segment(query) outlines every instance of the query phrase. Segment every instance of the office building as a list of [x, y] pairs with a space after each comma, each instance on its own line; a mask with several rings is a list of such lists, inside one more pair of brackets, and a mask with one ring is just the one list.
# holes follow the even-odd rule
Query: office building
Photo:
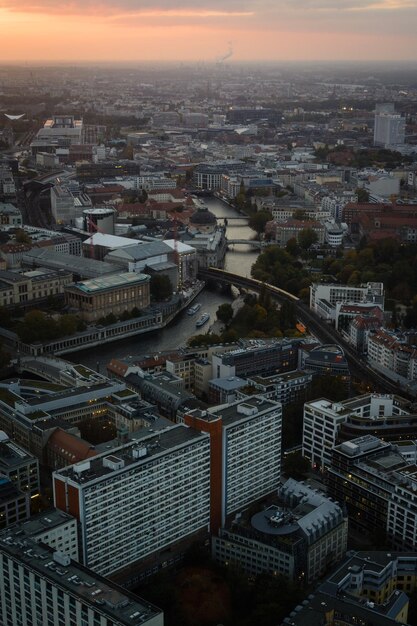
[[[303, 455], [309, 459], [312, 465], [323, 469], [331, 464], [332, 450], [336, 444], [346, 422], [347, 424], [345, 434], [355, 425], [362, 430], [361, 434], [374, 433], [378, 428], [382, 437], [386, 431], [390, 431], [390, 422], [394, 421], [398, 425], [401, 421], [401, 416], [404, 416], [404, 426], [407, 426], [409, 413], [408, 403], [398, 396], [378, 394], [365, 394], [358, 397], [339, 402], [335, 402], [322, 398], [305, 403], [304, 408], [303, 431]], [[397, 432], [397, 439], [402, 433], [402, 427]]]
[[7, 476], [0, 474], [0, 529], [7, 527], [18, 522], [21, 522], [29, 518], [30, 512], [30, 496], [29, 492], [23, 492], [15, 486]]
[[67, 555], [75, 561], [79, 561], [79, 553], [77, 519], [58, 509], [48, 509], [19, 524], [17, 527], [13, 527], [13, 532], [20, 537], [20, 541], [31, 540], [35, 542], [44, 544]]
[[343, 381], [348, 391], [350, 383], [350, 372], [348, 363], [343, 350], [338, 344], [328, 344], [315, 347], [309, 351], [306, 351], [302, 356], [302, 363], [305, 370], [313, 373], [319, 376], [332, 376], [337, 377]]
[[369, 282], [364, 285], [358, 287], [347, 285], [313, 283], [310, 287], [310, 308], [314, 311], [322, 318], [328, 320], [335, 321], [336, 317], [336, 306], [341, 303], [371, 303], [380, 306], [383, 310], [384, 300], [384, 287], [383, 283]]
[[159, 609], [116, 585], [89, 569], [72, 560], [69, 556], [46, 545], [37, 543], [29, 538], [23, 540], [18, 527], [0, 534], [0, 577], [2, 581], [0, 588], [0, 621], [5, 626], [25, 626], [39, 624], [47, 626], [64, 626], [71, 624], [86, 626], [163, 626], [163, 614]]
[[243, 378], [258, 375], [264, 375], [289, 371], [296, 369], [298, 362], [298, 356], [300, 340], [282, 339], [280, 340], [266, 340], [240, 341], [240, 347], [234, 350], [213, 355], [212, 359], [213, 373], [213, 378], [227, 378], [235, 376]]
[[99, 419], [108, 415], [109, 407], [113, 393], [127, 389], [125, 383], [106, 380], [95, 380], [90, 377], [85, 379], [85, 383], [78, 387], [74, 379], [70, 388], [49, 383], [47, 389], [42, 389], [42, 384], [31, 385], [30, 381], [15, 381], [0, 386], [0, 426], [14, 442], [28, 450], [40, 460], [46, 462], [45, 447], [49, 438], [58, 427], [78, 436], [79, 432], [75, 425], [83, 419]]
[[281, 405], [258, 396], [253, 396], [242, 401], [205, 410], [197, 409], [184, 414], [184, 423], [196, 429], [210, 434], [211, 450], [211, 529], [214, 533], [224, 524], [228, 516], [261, 499], [276, 490], [279, 485], [281, 469], [281, 447], [282, 413]]
[[255, 513], [246, 511], [238, 514], [233, 521], [212, 538], [212, 557], [224, 565], [237, 565], [253, 576], [265, 572], [276, 575], [282, 575], [301, 584], [309, 584], [321, 576], [326, 570], [344, 557], [347, 546], [347, 516], [339, 505], [306, 484], [289, 479], [278, 489], [278, 503], [269, 506]]
[[186, 544], [207, 533], [210, 511], [210, 442], [208, 436], [181, 425], [173, 425], [155, 434], [146, 431], [143, 437], [107, 451], [83, 462], [53, 473], [54, 501], [56, 507], [76, 517], [79, 523], [82, 563], [103, 575], [115, 575], [125, 583], [139, 579], [141, 574], [150, 574], [180, 558]]
[[311, 384], [313, 377], [313, 373], [297, 370], [285, 373], [266, 376], [259, 375], [247, 378], [246, 385], [251, 391], [254, 389], [262, 396], [285, 405], [297, 402], [305, 398], [307, 390]]
[[0, 473], [8, 478], [19, 490], [32, 496], [39, 494], [39, 460], [9, 438], [9, 437], [4, 431], [0, 431]]
[[340, 502], [345, 502], [347, 507], [351, 524], [362, 533], [378, 537], [380, 541], [386, 542], [395, 549], [405, 551], [414, 550], [417, 542], [417, 467], [413, 461], [409, 462], [401, 453], [401, 441], [397, 444], [387, 443], [371, 435], [368, 435], [344, 442], [334, 448], [331, 465], [328, 470], [329, 495]]
[[228, 160], [230, 161], [211, 163], [202, 163], [196, 166], [193, 171], [193, 186], [200, 189], [212, 190], [221, 189], [221, 180], [223, 175], [232, 172], [242, 171], [248, 166], [242, 161], [236, 161]]

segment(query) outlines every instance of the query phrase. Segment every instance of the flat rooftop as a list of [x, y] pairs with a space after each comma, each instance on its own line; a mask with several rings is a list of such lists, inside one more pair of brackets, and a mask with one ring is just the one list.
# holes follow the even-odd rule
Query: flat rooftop
[[25, 537], [29, 538], [34, 537], [47, 531], [60, 526], [70, 521], [78, 521], [74, 517], [58, 509], [52, 509], [43, 512], [37, 515], [33, 516], [28, 520], [13, 526], [13, 532], [20, 537]]
[[110, 275], [120, 273], [120, 266], [110, 263], [75, 255], [58, 252], [48, 249], [33, 249], [24, 253], [22, 259], [23, 265], [48, 267], [55, 269], [64, 269], [77, 275], [88, 278]]
[[[13, 468], [18, 467], [23, 463], [25, 464], [29, 461], [36, 461], [35, 457], [12, 441], [0, 430], [0, 472], [12, 470]], [[2, 439], [3, 435], [7, 437], [6, 439]]]
[[55, 554], [53, 549], [43, 544], [38, 544], [29, 539], [22, 539], [16, 532], [16, 527], [5, 529], [0, 535], [0, 550], [19, 562], [42, 578], [49, 580], [55, 585], [71, 595], [92, 605], [113, 621], [129, 626], [139, 626], [154, 618], [162, 612], [153, 605], [130, 593], [106, 579], [97, 575], [91, 570], [72, 560], [67, 564], [63, 565], [54, 558]]
[[125, 272], [88, 280], [86, 281], [76, 283], [67, 288], [70, 291], [77, 290], [89, 294], [120, 288], [142, 283], [149, 281], [149, 276], [143, 274], [132, 272]]
[[[154, 457], [177, 447], [208, 438], [208, 435], [182, 425], [173, 425], [155, 434], [147, 432], [141, 437], [137, 434], [137, 440], [133, 440], [128, 443], [91, 458], [87, 461], [58, 470], [56, 474], [66, 477], [79, 484], [83, 484], [95, 479], [107, 477], [115, 471], [120, 469], [120, 465], [124, 468], [141, 464], [145, 464]], [[110, 458], [112, 466], [104, 465], [104, 461]], [[135, 458], [133, 453], [136, 449], [141, 453]], [[82, 467], [87, 468], [82, 471]]]
[[280, 403], [274, 402], [266, 399], [261, 396], [256, 395], [247, 398], [243, 401], [228, 405], [223, 405], [208, 411], [216, 416], [222, 417], [224, 426], [230, 426], [247, 418], [268, 411], [281, 409]]

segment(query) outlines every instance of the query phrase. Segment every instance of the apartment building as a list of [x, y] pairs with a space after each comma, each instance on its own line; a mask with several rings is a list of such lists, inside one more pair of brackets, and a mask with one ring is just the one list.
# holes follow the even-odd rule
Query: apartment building
[[86, 626], [163, 626], [163, 614], [159, 609], [116, 585], [89, 569], [72, 560], [68, 555], [28, 538], [23, 541], [19, 529], [15, 528], [0, 534], [0, 577], [2, 581], [0, 588], [0, 621], [5, 626], [26, 626], [30, 624], [42, 624], [46, 626], [64, 626], [71, 624]]
[[223, 525], [228, 516], [261, 499], [276, 490], [279, 485], [281, 466], [281, 449], [282, 409], [280, 404], [266, 399], [260, 396], [253, 396], [242, 401], [212, 408], [206, 411], [198, 409], [190, 411], [184, 415], [184, 423], [200, 431], [209, 433], [211, 445], [211, 529], [214, 533]]
[[146, 432], [143, 437], [107, 451], [88, 460], [57, 471], [53, 475], [54, 501], [56, 507], [76, 517], [79, 523], [81, 556], [83, 564], [104, 575], [115, 575], [125, 583], [139, 579], [140, 573], [148, 575], [180, 558], [185, 545], [199, 536], [206, 536], [210, 514], [210, 441], [207, 435], [181, 425], [174, 425], [154, 434]]
[[0, 228], [4, 228], [6, 226], [10, 227], [19, 228], [22, 226], [22, 218], [21, 211], [11, 203], [6, 203], [0, 202]]
[[347, 516], [339, 505], [306, 484], [289, 479], [278, 489], [278, 504], [274, 504], [254, 514], [247, 512], [239, 513], [231, 523], [212, 538], [212, 557], [223, 565], [236, 564], [253, 576], [265, 572], [282, 575], [301, 584], [309, 584], [321, 576], [326, 570], [344, 557], [347, 546]]
[[368, 354], [367, 359], [370, 365], [380, 371], [393, 380], [400, 381], [404, 384], [417, 380], [417, 350], [414, 344], [414, 337], [392, 332], [383, 328], [378, 329], [369, 333], [367, 345]]
[[393, 626], [411, 624], [408, 620], [409, 594], [417, 587], [417, 553], [399, 553], [378, 551], [349, 553], [348, 558], [328, 576], [313, 593], [292, 611], [289, 617], [285, 618], [280, 626], [308, 626], [326, 624], [326, 626], [349, 626], [357, 623], [363, 626]]
[[402, 415], [407, 423], [409, 414], [408, 403], [399, 396], [379, 394], [365, 394], [361, 396], [340, 402], [333, 402], [324, 398], [305, 403], [304, 407], [303, 430], [303, 455], [309, 459], [312, 465], [323, 469], [330, 466], [332, 457], [332, 450], [339, 438], [341, 430], [346, 423], [360, 423], [364, 432], [373, 432], [378, 428], [381, 433], [389, 429], [391, 420], [401, 421]]

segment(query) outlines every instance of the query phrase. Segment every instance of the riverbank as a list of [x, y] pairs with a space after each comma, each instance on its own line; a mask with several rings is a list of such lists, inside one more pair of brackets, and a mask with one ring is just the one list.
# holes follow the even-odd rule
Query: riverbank
[[[0, 328], [0, 334], [7, 348], [22, 355], [28, 355], [36, 357], [42, 355], [65, 355], [89, 348], [93, 348], [122, 339], [128, 339], [142, 334], [161, 330], [170, 324], [201, 292], [206, 284], [202, 281], [198, 281], [195, 286], [184, 295], [184, 299], [178, 303], [173, 311], [166, 314], [162, 311], [156, 310], [127, 321], [121, 321], [105, 326], [91, 326], [84, 331], [48, 342], [37, 342], [30, 344], [22, 342], [15, 332]], [[164, 306], [170, 311], [173, 307], [168, 305]]]

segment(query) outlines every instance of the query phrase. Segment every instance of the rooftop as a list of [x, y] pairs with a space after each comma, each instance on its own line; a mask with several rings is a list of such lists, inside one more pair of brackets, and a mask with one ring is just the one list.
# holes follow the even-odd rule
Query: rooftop
[[0, 534], [0, 550], [12, 558], [23, 563], [25, 567], [44, 579], [50, 580], [53, 584], [62, 589], [67, 593], [92, 605], [114, 622], [120, 623], [128, 626], [139, 626], [156, 617], [161, 611], [156, 607], [116, 585], [58, 552], [54, 552], [52, 548], [43, 544], [38, 544], [29, 539], [22, 539], [19, 535], [19, 530], [15, 527], [7, 529]]
[[37, 515], [31, 516], [29, 520], [20, 523], [13, 527], [13, 532], [20, 537], [34, 538], [38, 535], [42, 534], [47, 531], [60, 526], [71, 521], [76, 523], [76, 519], [70, 515], [58, 509], [50, 509]]
[[108, 276], [88, 280], [76, 283], [68, 287], [68, 290], [75, 290], [90, 294], [133, 285], [150, 281], [148, 275], [132, 272], [125, 272], [123, 273], [115, 274]]
[[230, 426], [243, 420], [253, 416], [272, 411], [281, 411], [281, 404], [264, 398], [263, 396], [256, 395], [245, 398], [245, 401], [239, 401], [229, 405], [224, 405], [208, 410], [215, 417], [221, 417], [223, 421], [224, 426]]
[[129, 467], [138, 467], [149, 462], [152, 458], [165, 453], [177, 447], [181, 447], [197, 441], [205, 439], [207, 435], [181, 425], [173, 424], [155, 434], [146, 431], [142, 437], [138, 433], [138, 438], [111, 450], [111, 455], [105, 452], [92, 458], [87, 461], [58, 470], [56, 474], [67, 478], [76, 483], [81, 484], [107, 477], [114, 472]]
[[0, 431], [0, 470], [9, 470], [31, 460], [36, 461], [35, 457], [9, 439], [9, 437], [2, 431]]

